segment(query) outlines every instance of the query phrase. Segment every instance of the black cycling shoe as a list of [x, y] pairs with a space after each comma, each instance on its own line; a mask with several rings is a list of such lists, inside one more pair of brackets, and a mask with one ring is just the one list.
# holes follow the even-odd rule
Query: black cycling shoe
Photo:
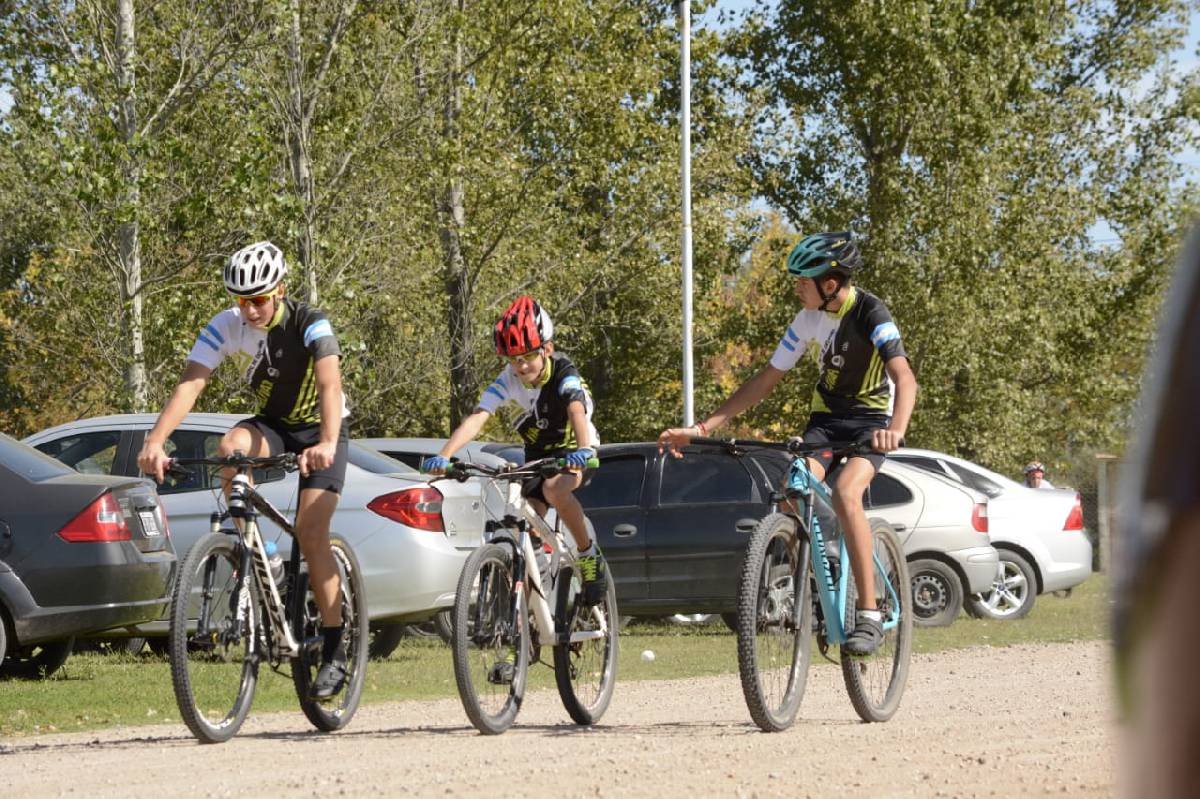
[[606, 561], [597, 546], [593, 555], [580, 556], [577, 561], [581, 576], [582, 586], [582, 604], [589, 606], [602, 604], [606, 596], [608, 587]]
[[489, 683], [496, 685], [511, 685], [514, 677], [515, 669], [512, 663], [505, 661], [498, 661], [489, 668], [487, 678]]
[[883, 629], [881, 621], [856, 613], [855, 627], [841, 648], [853, 657], [867, 657], [875, 653], [881, 644], [883, 637]]
[[342, 691], [348, 678], [347, 657], [344, 649], [339, 649], [332, 659], [322, 664], [311, 687], [310, 693], [314, 698], [323, 699], [334, 696]]

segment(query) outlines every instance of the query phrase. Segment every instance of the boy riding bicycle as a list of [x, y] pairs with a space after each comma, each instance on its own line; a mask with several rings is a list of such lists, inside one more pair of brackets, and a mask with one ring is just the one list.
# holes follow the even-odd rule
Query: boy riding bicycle
[[509, 306], [494, 327], [495, 351], [509, 363], [481, 396], [476, 410], [461, 422], [438, 454], [425, 459], [422, 470], [436, 475], [446, 472], [452, 455], [468, 442], [474, 440], [490, 416], [504, 403], [514, 403], [525, 412], [514, 425], [524, 441], [526, 460], [563, 457], [570, 472], [526, 481], [521, 492], [542, 516], [553, 506], [577, 543], [585, 603], [600, 604], [608, 587], [605, 562], [596, 543], [590, 536], [583, 509], [573, 492], [590, 480], [591, 472], [587, 465], [600, 441], [591, 420], [593, 400], [575, 365], [564, 355], [554, 352], [553, 323], [546, 311], [529, 296], [521, 295]]
[[[829, 454], [807, 457], [809, 470], [819, 479], [838, 473], [832, 484], [834, 507], [847, 541], [854, 578], [859, 587], [873, 584], [872, 535], [862, 502], [863, 494], [888, 452], [899, 448], [915, 403], [917, 385], [893, 319], [882, 300], [852, 285], [852, 276], [861, 266], [861, 257], [848, 232], [812, 234], [798, 243], [787, 259], [787, 271], [796, 278], [795, 292], [804, 305], [783, 336], [769, 364], [738, 388], [715, 412], [691, 428], [670, 428], [659, 435], [659, 446], [677, 456], [693, 435], [706, 436], [733, 417], [764, 400], [807, 349], [813, 354], [821, 370], [812, 398], [809, 423], [802, 437], [805, 443], [869, 441], [875, 452], [850, 457], [842, 463], [831, 463]], [[883, 637], [882, 621], [873, 592], [863, 590], [858, 596], [854, 629], [843, 648], [852, 655], [867, 656], [877, 649]]]
[[[347, 410], [340, 377], [340, 349], [325, 313], [284, 296], [286, 267], [281, 250], [265, 240], [246, 247], [233, 255], [224, 269], [224, 285], [238, 304], [217, 314], [198, 335], [183, 375], [138, 454], [139, 469], [162, 483], [169, 459], [163, 444], [193, 407], [211, 375], [225, 358], [231, 358], [254, 389], [259, 403], [257, 415], [241, 421], [223, 436], [218, 450], [222, 457], [239, 451], [253, 458], [288, 452], [297, 453], [301, 478], [295, 529], [322, 619], [322, 663], [312, 687], [314, 697], [327, 698], [343, 690], [347, 673], [339, 577], [329, 540], [330, 521], [344, 483], [348, 453]], [[225, 475], [224, 490], [228, 499], [231, 475]]]

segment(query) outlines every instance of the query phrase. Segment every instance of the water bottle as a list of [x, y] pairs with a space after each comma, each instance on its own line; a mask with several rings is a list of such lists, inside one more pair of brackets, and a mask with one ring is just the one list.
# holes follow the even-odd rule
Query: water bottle
[[544, 543], [540, 538], [534, 537], [531, 541], [534, 551], [536, 564], [540, 575], [541, 585], [544, 593], [550, 590], [551, 552], [549, 545]]
[[268, 540], [264, 543], [268, 564], [273, 580], [278, 587], [282, 587], [284, 574], [284, 563], [282, 555], [279, 552], [276, 542]]

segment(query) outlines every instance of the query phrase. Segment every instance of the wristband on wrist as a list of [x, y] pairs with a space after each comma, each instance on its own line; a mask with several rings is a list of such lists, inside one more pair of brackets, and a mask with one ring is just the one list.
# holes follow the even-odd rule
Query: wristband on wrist
[[694, 424], [695, 428], [699, 430], [702, 437], [706, 437], [708, 435], [708, 431], [706, 427], [703, 422], [698, 422]]

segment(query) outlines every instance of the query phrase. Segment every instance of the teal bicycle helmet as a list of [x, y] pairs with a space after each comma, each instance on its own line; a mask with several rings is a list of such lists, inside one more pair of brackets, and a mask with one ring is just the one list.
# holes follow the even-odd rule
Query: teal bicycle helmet
[[787, 259], [787, 269], [790, 274], [797, 277], [815, 278], [831, 272], [837, 275], [848, 277], [861, 267], [861, 255], [852, 240], [850, 231], [818, 233], [805, 237], [794, 247]]
[[826, 294], [820, 282], [816, 282], [816, 290], [822, 301], [819, 310], [825, 310], [855, 271], [861, 267], [861, 255], [852, 240], [850, 231], [813, 234], [802, 239], [793, 249], [787, 258], [787, 271], [795, 277], [814, 278], [829, 276], [838, 278], [839, 286], [833, 293]]

